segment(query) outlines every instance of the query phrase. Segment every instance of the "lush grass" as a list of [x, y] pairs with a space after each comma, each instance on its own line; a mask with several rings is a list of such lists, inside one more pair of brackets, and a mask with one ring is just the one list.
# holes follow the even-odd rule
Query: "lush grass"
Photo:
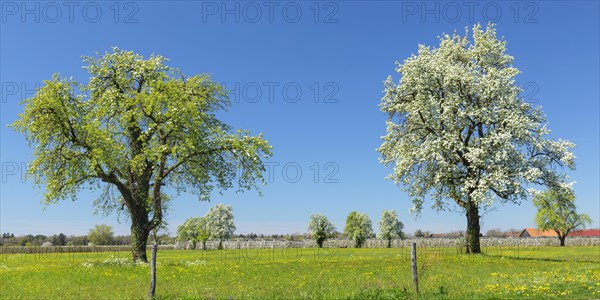
[[[167, 250], [159, 251], [157, 272], [158, 276], [157, 297], [165, 299], [178, 298], [189, 299], [208, 298], [281, 299], [313, 298], [412, 299], [515, 298], [520, 297], [543, 298], [600, 298], [600, 247], [581, 247], [501, 248], [487, 248], [484, 255], [464, 255], [453, 248], [423, 249], [419, 250], [420, 292], [417, 296], [412, 290], [411, 282], [410, 253], [408, 249], [279, 249], [205, 251]], [[131, 264], [128, 252], [111, 253], [40, 254], [13, 254], [0, 256], [0, 299], [33, 298], [71, 299], [146, 298], [149, 279], [149, 266], [144, 264]]]

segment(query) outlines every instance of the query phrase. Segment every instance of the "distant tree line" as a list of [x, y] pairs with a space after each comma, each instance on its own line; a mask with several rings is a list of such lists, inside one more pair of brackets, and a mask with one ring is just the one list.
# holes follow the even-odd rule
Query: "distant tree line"
[[[73, 235], [67, 236], [62, 233], [56, 234], [49, 236], [39, 234], [37, 235], [30, 234], [18, 236], [10, 233], [5, 233], [0, 241], [0, 245], [5, 246], [42, 246], [44, 243], [49, 242], [54, 246], [88, 246], [90, 242], [88, 235], [77, 236]], [[130, 245], [131, 239], [129, 235], [124, 236], [118, 235], [120, 236], [114, 236], [109, 243], [101, 245]]]
[[[0, 241], [0, 245], [5, 246], [63, 246], [77, 246], [100, 245], [131, 245], [131, 235], [113, 235], [112, 227], [104, 224], [100, 224], [89, 230], [88, 235], [79, 235], [81, 236], [72, 235], [68, 236], [62, 233], [51, 235], [53, 236], [48, 236], [40, 234], [36, 235], [31, 234], [16, 236], [12, 233], [3, 233]], [[161, 239], [161, 244], [173, 244], [175, 239], [167, 236], [166, 238]]]
[[521, 230], [516, 229], [512, 228], [507, 230], [503, 230], [500, 228], [494, 228], [487, 231], [486, 230], [485, 236], [490, 237], [501, 237], [518, 236], [521, 232]]

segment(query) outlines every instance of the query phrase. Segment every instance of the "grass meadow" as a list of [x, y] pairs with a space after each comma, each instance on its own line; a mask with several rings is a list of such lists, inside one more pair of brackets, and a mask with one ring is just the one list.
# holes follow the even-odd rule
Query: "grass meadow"
[[[486, 299], [527, 298], [583, 299], [600, 298], [600, 247], [489, 247], [480, 255], [466, 255], [454, 248], [421, 248], [418, 252], [419, 280], [419, 294], [413, 291], [409, 248], [317, 249], [284, 248], [280, 249], [202, 250], [159, 250], [157, 258], [157, 287], [156, 294], [158, 299], [463, 299], [467, 298]], [[149, 264], [132, 264], [129, 252], [2, 254], [0, 258], [0, 299], [142, 299], [147, 297], [149, 282]]]

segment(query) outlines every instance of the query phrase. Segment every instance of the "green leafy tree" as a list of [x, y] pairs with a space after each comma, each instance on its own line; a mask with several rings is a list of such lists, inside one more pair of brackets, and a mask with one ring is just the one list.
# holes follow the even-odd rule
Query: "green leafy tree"
[[422, 210], [424, 199], [431, 198], [434, 208], [441, 210], [448, 208], [448, 203], [456, 203], [465, 213], [467, 220], [466, 249], [468, 253], [480, 253], [480, 209], [486, 209], [499, 198], [502, 202], [517, 203], [527, 198], [527, 187], [529, 183], [566, 189], [568, 176], [557, 172], [564, 166], [574, 170], [574, 156], [570, 150], [575, 145], [567, 141], [547, 139], [546, 119], [539, 107], [533, 107], [520, 96], [523, 90], [516, 84], [515, 77], [521, 72], [513, 66], [513, 58], [506, 53], [506, 42], [496, 37], [495, 25], [490, 24], [484, 31], [479, 24], [473, 27], [471, 41], [468, 28], [465, 35], [442, 35], [438, 48], [419, 45], [418, 53], [397, 64], [397, 72], [402, 76], [396, 85], [391, 76], [385, 81], [385, 93], [380, 106], [383, 112], [388, 113], [387, 132], [379, 149], [382, 164], [393, 167], [392, 173], [387, 177], [402, 187], [410, 196], [414, 205], [412, 211], [418, 214]]
[[309, 224], [308, 229], [310, 236], [316, 241], [319, 248], [322, 248], [325, 240], [334, 236], [336, 232], [336, 228], [324, 215], [320, 214], [311, 215]]
[[185, 221], [183, 225], [179, 226], [177, 231], [178, 233], [178, 240], [183, 241], [189, 240], [192, 244], [192, 249], [196, 249], [196, 244], [201, 241], [202, 245], [202, 250], [206, 250], [206, 242], [210, 237], [210, 230], [207, 224], [206, 218], [200, 217], [194, 217], [196, 218], [191, 218]]
[[391, 241], [395, 238], [404, 238], [404, 233], [402, 231], [404, 227], [403, 223], [398, 220], [398, 216], [396, 211], [384, 210], [381, 217], [380, 221], [378, 222], [380, 234], [379, 232], [379, 238], [384, 239], [388, 241], [387, 247], [390, 248], [391, 246]]
[[348, 236], [352, 240], [353, 240], [356, 248], [360, 248], [365, 243], [366, 239], [374, 235], [372, 227], [372, 223], [370, 219], [366, 214], [355, 211], [352, 211], [348, 216], [346, 220], [346, 225], [344, 230], [344, 234]]
[[64, 246], [66, 243], [66, 236], [62, 233], [58, 234], [60, 235], [56, 235], [52, 236], [51, 241], [52, 242], [54, 246]]
[[64, 199], [74, 199], [80, 189], [86, 186], [103, 189], [103, 194], [94, 202], [100, 209], [109, 212], [115, 209], [126, 213], [131, 219], [132, 255], [134, 260], [147, 261], [146, 244], [150, 232], [162, 223], [168, 199], [162, 191], [165, 186], [176, 192], [191, 192], [199, 195], [201, 200], [207, 200], [214, 189], [223, 190], [237, 185], [240, 190], [256, 188], [258, 182], [264, 183], [262, 175], [264, 168], [263, 159], [271, 155], [271, 148], [261, 135], [251, 136], [248, 131], [234, 130], [215, 116], [230, 105], [227, 92], [207, 75], [184, 76], [179, 70], [167, 66], [165, 57], [154, 55], [147, 59], [135, 53], [114, 48], [112, 52], [98, 57], [85, 57], [86, 69], [91, 76], [87, 85], [55, 75], [40, 88], [33, 97], [24, 101], [24, 111], [12, 126], [25, 134], [30, 144], [35, 146], [34, 159], [30, 164], [29, 173], [34, 175], [37, 184], [45, 184], [45, 202], [49, 204]]
[[100, 224], [102, 225], [97, 225], [93, 228], [89, 230], [88, 236], [88, 240], [95, 245], [110, 245], [113, 243], [114, 237], [113, 231], [111, 226], [104, 224]]
[[575, 196], [573, 191], [567, 191], [545, 190], [547, 191], [535, 193], [533, 202], [538, 210], [535, 219], [538, 226], [541, 230], [552, 230], [557, 233], [561, 246], [565, 246], [565, 239], [572, 230], [585, 228], [586, 225], [593, 223], [588, 214], [577, 214], [575, 203]]
[[210, 209], [205, 216], [207, 226], [210, 232], [210, 237], [218, 240], [219, 242], [218, 249], [223, 249], [222, 244], [223, 240], [228, 239], [232, 236], [236, 229], [234, 224], [234, 220], [233, 211], [231, 205], [217, 204]]

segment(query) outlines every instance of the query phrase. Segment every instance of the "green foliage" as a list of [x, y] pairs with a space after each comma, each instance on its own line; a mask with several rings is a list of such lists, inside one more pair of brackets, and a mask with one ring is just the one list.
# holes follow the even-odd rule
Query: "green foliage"
[[186, 241], [188, 240], [192, 242], [192, 249], [195, 249], [198, 242], [203, 242], [203, 250], [205, 249], [204, 244], [210, 237], [210, 230], [208, 226], [206, 218], [200, 217], [194, 217], [196, 218], [191, 218], [185, 221], [183, 225], [179, 226], [177, 232], [177, 236], [179, 241]]
[[322, 247], [324, 242], [327, 238], [331, 238], [335, 236], [336, 232], [336, 228], [324, 215], [320, 214], [311, 215], [310, 220], [308, 227], [308, 231], [311, 236], [317, 243], [318, 247]]
[[346, 220], [346, 225], [344, 230], [344, 234], [348, 236], [352, 240], [355, 242], [355, 247], [360, 248], [363, 244], [367, 238], [371, 237], [374, 235], [372, 227], [372, 223], [370, 219], [366, 214], [355, 211], [352, 211], [348, 216]]
[[593, 223], [588, 214], [577, 214], [575, 202], [575, 195], [573, 191], [558, 191], [550, 189], [543, 192], [536, 193], [534, 197], [533, 202], [538, 211], [535, 217], [536, 223], [541, 230], [554, 230], [558, 235], [561, 242], [561, 246], [564, 246], [564, 240], [571, 230], [585, 228], [586, 225]]
[[111, 226], [104, 224], [100, 224], [102, 225], [97, 225], [92, 229], [89, 230], [88, 237], [89, 242], [95, 245], [110, 245], [113, 243], [114, 235]]
[[99, 209], [109, 212], [113, 210], [124, 211], [131, 217], [134, 254], [145, 260], [145, 243], [150, 232], [161, 224], [169, 200], [161, 190], [164, 185], [177, 193], [186, 192], [198, 194], [200, 199], [207, 200], [214, 189], [221, 191], [237, 186], [239, 191], [257, 188], [257, 183], [263, 183], [264, 159], [271, 155], [271, 146], [260, 135], [252, 136], [247, 130], [235, 130], [217, 118], [217, 113], [228, 108], [230, 104], [226, 90], [207, 75], [186, 76], [179, 71], [166, 65], [167, 58], [155, 55], [147, 59], [133, 52], [114, 48], [112, 52], [96, 57], [84, 57], [85, 68], [90, 74], [90, 81], [85, 84], [55, 75], [42, 86], [33, 97], [24, 101], [24, 111], [11, 126], [25, 134], [34, 151], [33, 159], [28, 170], [37, 184], [45, 186], [45, 203], [53, 203], [63, 199], [74, 199], [80, 189], [86, 186], [103, 189], [100, 198], [94, 202]]
[[384, 210], [382, 214], [381, 219], [378, 223], [380, 232], [378, 237], [382, 239], [388, 240], [388, 247], [392, 246], [391, 245], [391, 240], [395, 238], [404, 238], [404, 234], [402, 230], [404, 227], [403, 223], [398, 220], [398, 216], [396, 211]]
[[71, 246], [84, 246], [88, 245], [89, 241], [88, 237], [86, 236], [71, 236], [73, 237], [69, 237], [69, 240], [67, 244]]
[[54, 246], [63, 246], [67, 243], [66, 242], [67, 237], [62, 233], [58, 234], [60, 235], [53, 235], [50, 239]]
[[421, 229], [419, 229], [415, 231], [414, 236], [417, 237], [424, 237], [424, 234]]

